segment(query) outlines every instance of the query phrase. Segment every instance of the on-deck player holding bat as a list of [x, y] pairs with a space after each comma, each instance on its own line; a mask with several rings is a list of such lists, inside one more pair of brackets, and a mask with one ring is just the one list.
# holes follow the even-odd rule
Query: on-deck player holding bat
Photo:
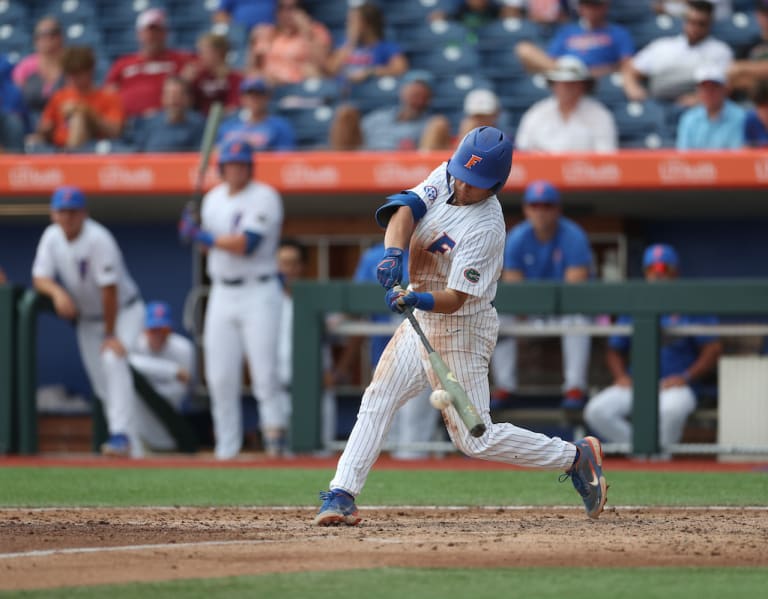
[[[465, 455], [535, 468], [565, 471], [582, 497], [588, 517], [597, 519], [606, 501], [606, 482], [602, 472], [602, 447], [594, 436], [572, 443], [520, 428], [508, 423], [492, 423], [489, 414], [488, 364], [497, 340], [498, 318], [493, 302], [501, 273], [506, 230], [501, 207], [496, 195], [510, 176], [513, 148], [511, 141], [497, 128], [481, 127], [468, 132], [449, 161], [440, 165], [419, 185], [390, 197], [375, 215], [378, 222], [385, 230], [386, 253], [378, 268], [378, 279], [386, 289], [386, 302], [393, 311], [400, 312], [411, 305], [428, 339], [456, 376], [486, 425], [485, 435], [473, 437], [453, 409], [441, 410], [451, 440]], [[356, 422], [328, 490], [321, 493], [322, 505], [314, 521], [317, 525], [356, 524], [361, 520], [354, 500], [363, 487], [397, 409], [419, 394], [428, 382], [435, 389], [441, 387], [414, 328], [404, 320], [385, 349], [363, 398]], [[407, 244], [410, 249], [409, 290], [401, 290], [397, 285], [402, 278], [402, 253]]]

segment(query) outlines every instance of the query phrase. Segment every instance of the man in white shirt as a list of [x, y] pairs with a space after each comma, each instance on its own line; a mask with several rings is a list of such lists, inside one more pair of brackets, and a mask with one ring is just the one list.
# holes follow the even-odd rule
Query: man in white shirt
[[142, 330], [145, 307], [138, 289], [126, 268], [121, 252], [112, 234], [102, 225], [88, 218], [84, 193], [79, 188], [64, 186], [56, 189], [51, 199], [51, 218], [53, 223], [47, 227], [39, 242], [32, 270], [33, 283], [36, 290], [52, 299], [56, 313], [63, 318], [76, 321], [77, 340], [82, 359], [94, 392], [103, 403], [110, 437], [101, 449], [105, 455], [140, 457], [142, 450], [137, 434], [135, 411], [136, 402], [127, 354]]
[[[194, 370], [194, 345], [189, 339], [173, 331], [173, 324], [170, 307], [166, 302], [156, 301], [147, 303], [145, 325], [145, 329], [130, 352], [129, 361], [132, 367], [140, 373], [160, 396], [168, 402], [175, 411], [180, 411], [183, 403], [188, 395]], [[154, 450], [168, 451], [176, 449], [176, 441], [165, 426], [140, 398], [136, 405], [137, 430], [140, 438], [145, 445]]]
[[[713, 6], [706, 2], [694, 2], [688, 6], [685, 16], [683, 33], [654, 40], [637, 53], [622, 69], [624, 90], [629, 100], [642, 101], [650, 97], [661, 100], [671, 101], [683, 106], [693, 106], [697, 101], [694, 71], [700, 64], [717, 64], [726, 70], [733, 60], [733, 52], [727, 44], [711, 36], [713, 17]], [[643, 85], [643, 81], [647, 81], [647, 88]]]
[[584, 63], [576, 57], [566, 56], [558, 59], [556, 68], [548, 72], [547, 76], [553, 95], [536, 103], [523, 114], [517, 132], [515, 143], [519, 150], [556, 153], [563, 152], [614, 152], [618, 145], [618, 136], [615, 122], [610, 112], [599, 102], [588, 95], [594, 83], [592, 76]]

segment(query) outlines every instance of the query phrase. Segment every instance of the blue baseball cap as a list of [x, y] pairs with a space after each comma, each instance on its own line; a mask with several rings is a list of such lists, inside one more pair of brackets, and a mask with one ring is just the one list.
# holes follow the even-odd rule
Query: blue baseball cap
[[162, 328], [172, 328], [171, 310], [168, 303], [160, 301], [153, 301], [146, 305], [146, 312], [145, 327], [149, 329]]
[[270, 84], [264, 79], [260, 77], [254, 77], [243, 79], [240, 85], [240, 93], [247, 93], [252, 92], [257, 93], [268, 93], [272, 90]]
[[530, 204], [544, 203], [551, 204], [560, 204], [560, 195], [558, 190], [550, 182], [543, 180], [538, 180], [530, 183], [527, 187], [524, 194], [524, 199], [525, 203]]
[[85, 197], [82, 191], [78, 188], [70, 186], [63, 186], [56, 189], [52, 195], [50, 207], [54, 210], [76, 210], [85, 208]]
[[645, 249], [643, 260], [643, 270], [659, 265], [670, 267], [677, 269], [679, 265], [679, 259], [676, 250], [671, 246], [667, 244], [654, 244]]

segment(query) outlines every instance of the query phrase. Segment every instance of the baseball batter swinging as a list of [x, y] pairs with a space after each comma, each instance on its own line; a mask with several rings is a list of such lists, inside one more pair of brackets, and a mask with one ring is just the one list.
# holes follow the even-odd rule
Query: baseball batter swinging
[[279, 456], [284, 450], [291, 400], [278, 381], [276, 348], [279, 335], [282, 293], [277, 273], [276, 253], [283, 220], [282, 200], [276, 190], [266, 184], [252, 180], [252, 149], [245, 141], [233, 140], [222, 147], [218, 161], [223, 182], [209, 191], [203, 198], [200, 227], [191, 213], [185, 211], [178, 227], [183, 240], [196, 242], [208, 251], [207, 272], [211, 280], [211, 289], [204, 322], [205, 377], [210, 393], [215, 439], [215, 456], [220, 459], [231, 459], [241, 451], [243, 436], [241, 405], [242, 363], [245, 353], [252, 383], [252, 391], [258, 402], [261, 431], [266, 453]]
[[[435, 168], [425, 181], [406, 191], [388, 197], [386, 202], [376, 213], [377, 222], [385, 229], [385, 256], [378, 266], [378, 281], [387, 289], [385, 299], [391, 310], [401, 312], [410, 305], [431, 343], [457, 377], [486, 424], [487, 432], [479, 439], [472, 436], [451, 406], [441, 411], [453, 445], [469, 456], [541, 469], [562, 470], [569, 476], [583, 500], [588, 517], [597, 518], [604, 508], [607, 486], [602, 471], [602, 446], [593, 436], [571, 443], [504, 423], [492, 423], [489, 413], [488, 365], [497, 340], [498, 318], [493, 303], [502, 268], [506, 224], [496, 194], [508, 180], [514, 147], [509, 139], [495, 127], [478, 127], [466, 135], [449, 161]], [[355, 502], [376, 459], [396, 411], [429, 384], [434, 390], [441, 386], [430, 365], [425, 351], [409, 321], [400, 325], [382, 355], [371, 382], [364, 394], [356, 422], [328, 490], [321, 493], [322, 505], [314, 521], [317, 525], [340, 524], [355, 525], [361, 520]], [[410, 244], [409, 289], [401, 290], [403, 250]]]

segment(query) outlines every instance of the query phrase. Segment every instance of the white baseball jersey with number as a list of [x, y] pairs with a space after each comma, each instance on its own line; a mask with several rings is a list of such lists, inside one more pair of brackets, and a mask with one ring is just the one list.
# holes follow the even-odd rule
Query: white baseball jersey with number
[[290, 397], [279, 382], [277, 367], [277, 347], [280, 328], [282, 291], [277, 275], [276, 251], [282, 227], [283, 208], [280, 196], [271, 186], [252, 181], [246, 188], [231, 196], [226, 182], [216, 186], [205, 196], [202, 206], [202, 227], [216, 236], [252, 232], [261, 235], [262, 239], [253, 253], [241, 256], [215, 247], [209, 251], [207, 267], [212, 286], [205, 317], [204, 330], [205, 376], [210, 395], [216, 447], [215, 454], [220, 459], [231, 459], [241, 451], [243, 436], [241, 401], [243, 355], [247, 360], [252, 392], [259, 404], [259, 420], [262, 431], [288, 429]]
[[58, 224], [48, 226], [40, 239], [32, 269], [33, 277], [58, 278], [78, 308], [77, 337], [82, 360], [94, 391], [104, 405], [108, 427], [111, 434], [127, 434], [131, 439], [131, 451], [135, 458], [141, 455], [141, 446], [137, 437], [133, 383], [127, 359], [110, 351], [101, 352], [104, 335], [102, 296], [101, 287], [117, 285], [119, 308], [115, 331], [126, 351], [131, 349], [143, 327], [144, 307], [137, 286], [127, 270], [120, 250], [112, 234], [102, 225], [90, 219], [85, 219], [80, 236], [69, 242]]
[[[474, 205], [459, 206], [452, 204], [453, 182], [444, 162], [422, 183], [411, 189], [424, 203], [427, 212], [418, 222], [411, 238], [409, 278], [413, 289], [422, 292], [452, 288], [470, 296], [455, 314], [415, 311], [428, 339], [457, 377], [486, 424], [487, 432], [480, 438], [472, 437], [452, 406], [442, 412], [450, 438], [461, 451], [469, 456], [544, 469], [568, 469], [574, 461], [577, 449], [572, 444], [505, 423], [491, 423], [489, 411], [488, 365], [497, 340], [498, 316], [492, 304], [502, 267], [505, 238], [505, 225], [500, 204], [495, 196]], [[426, 384], [441, 389], [439, 381], [431, 369], [426, 352], [407, 319], [399, 327], [383, 353], [370, 384], [364, 394], [357, 419], [330, 486], [357, 495], [362, 489], [397, 410], [420, 393]]]

